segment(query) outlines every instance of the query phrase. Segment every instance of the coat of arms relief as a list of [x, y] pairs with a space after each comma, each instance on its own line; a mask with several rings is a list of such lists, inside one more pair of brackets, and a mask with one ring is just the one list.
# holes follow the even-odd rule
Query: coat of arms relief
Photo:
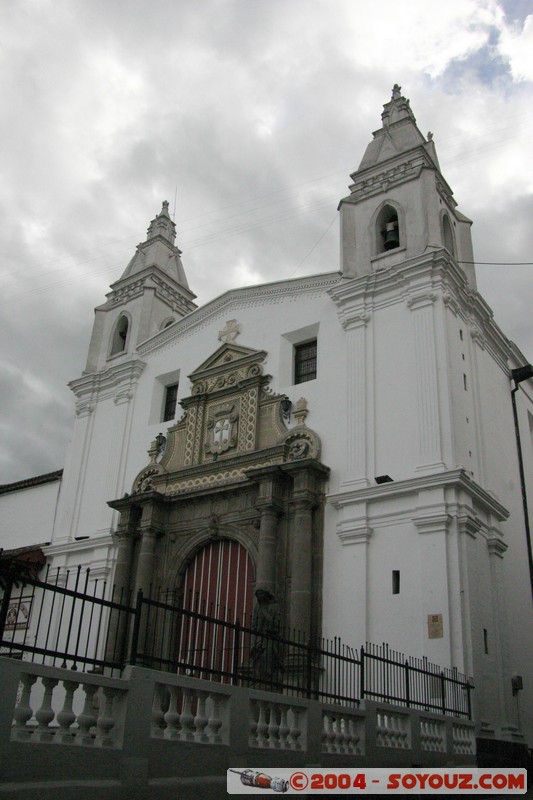
[[237, 403], [226, 404], [216, 410], [212, 409], [209, 415], [206, 426], [208, 437], [204, 445], [205, 452], [213, 454], [218, 454], [226, 452], [237, 445], [238, 439], [238, 422], [239, 416]]

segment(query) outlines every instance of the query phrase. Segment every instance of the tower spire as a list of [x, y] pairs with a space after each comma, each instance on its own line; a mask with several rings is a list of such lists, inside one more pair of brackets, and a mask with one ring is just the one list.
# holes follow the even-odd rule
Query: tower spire
[[148, 225], [146, 240], [138, 245], [136, 252], [123, 273], [120, 281], [151, 267], [158, 268], [184, 288], [189, 291], [189, 287], [184, 268], [180, 257], [183, 252], [175, 245], [176, 233], [176, 226], [169, 213], [169, 203], [165, 200], [162, 204], [161, 210]]

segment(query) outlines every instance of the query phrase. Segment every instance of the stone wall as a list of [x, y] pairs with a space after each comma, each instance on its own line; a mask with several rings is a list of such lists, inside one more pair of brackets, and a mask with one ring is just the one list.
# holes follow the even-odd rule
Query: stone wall
[[107, 798], [132, 800], [150, 797], [226, 797], [226, 769], [320, 766], [327, 767], [445, 766], [475, 763], [474, 723], [385, 704], [369, 702], [349, 708], [190, 678], [136, 667], [127, 667], [121, 680], [1, 658], [0, 677], [4, 699], [0, 712], [0, 796], [18, 798], [53, 798], [57, 800]]

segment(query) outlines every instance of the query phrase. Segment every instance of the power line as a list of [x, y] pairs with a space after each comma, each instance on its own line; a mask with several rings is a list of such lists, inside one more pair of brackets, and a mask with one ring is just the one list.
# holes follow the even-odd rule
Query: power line
[[533, 266], [533, 262], [502, 262], [500, 261], [496, 262], [476, 261], [458, 261], [457, 263], [463, 264], [476, 265], [487, 265], [510, 266]]

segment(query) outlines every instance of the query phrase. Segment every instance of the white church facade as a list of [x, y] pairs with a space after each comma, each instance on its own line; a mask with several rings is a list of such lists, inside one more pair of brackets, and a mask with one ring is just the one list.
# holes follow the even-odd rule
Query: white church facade
[[[469, 220], [460, 212], [440, 169], [434, 143], [420, 133], [408, 102], [396, 86], [345, 198], [340, 201], [341, 271], [231, 290], [198, 309], [188, 284], [167, 202], [149, 226], [147, 236], [97, 312], [83, 375], [70, 383], [77, 402], [74, 429], [63, 474], [0, 488], [4, 549], [38, 545], [53, 569], [89, 565], [93, 577], [148, 595], [156, 585], [177, 593], [185, 603], [231, 604], [250, 615], [257, 589], [275, 596], [283, 623], [310, 636], [338, 637], [355, 647], [373, 641], [474, 677], [474, 713], [479, 734], [533, 743], [533, 630], [530, 561], [512, 402], [512, 372], [528, 361], [504, 335], [477, 290]], [[525, 481], [533, 480], [533, 380], [524, 380], [515, 393]]]

